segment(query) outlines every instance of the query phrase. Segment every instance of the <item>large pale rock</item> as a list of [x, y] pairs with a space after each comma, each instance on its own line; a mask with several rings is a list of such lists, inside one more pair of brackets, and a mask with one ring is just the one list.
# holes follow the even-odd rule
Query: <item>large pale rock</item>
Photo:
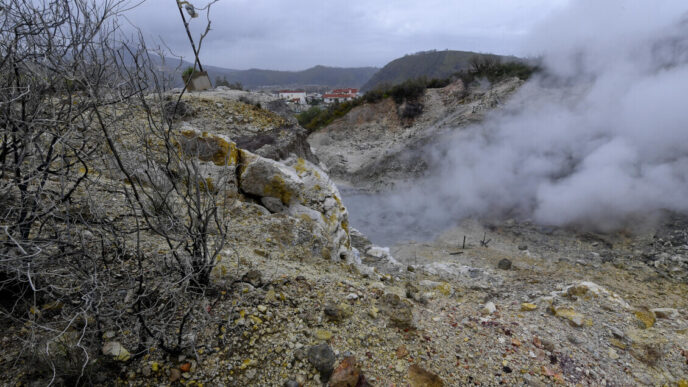
[[629, 309], [630, 305], [622, 298], [617, 294], [601, 286], [589, 281], [581, 281], [566, 288], [559, 294], [565, 297], [572, 298], [577, 298], [585, 300], [598, 299], [603, 299], [617, 304], [625, 309]]
[[[327, 239], [328, 256], [332, 259], [350, 259], [352, 255], [348, 224], [348, 213], [341, 201], [338, 189], [325, 172], [313, 164], [301, 158], [293, 157], [282, 162], [264, 158], [242, 150], [240, 156], [242, 163], [240, 170], [239, 182], [242, 192], [261, 197], [264, 202], [266, 198], [278, 199], [285, 208], [283, 212], [292, 217], [313, 223], [321, 230], [320, 234]], [[280, 207], [272, 204], [273, 209]]]
[[494, 303], [492, 302], [487, 302], [483, 307], [480, 312], [484, 315], [490, 315], [496, 312], [496, 307]]
[[[584, 315], [576, 311], [572, 307], [564, 306], [553, 306], [550, 311], [556, 316], [568, 320], [570, 325], [576, 327], [582, 327], [590, 320], [586, 320]], [[591, 320], [589, 323], [592, 324]]]
[[269, 159], [264, 158], [246, 151], [241, 151], [242, 164], [240, 172], [240, 182], [241, 188], [244, 192], [261, 197], [266, 197], [277, 198], [287, 207], [293, 204], [300, 204], [301, 200], [300, 196], [306, 187], [303, 182], [299, 177], [294, 169], [289, 167], [282, 163]]

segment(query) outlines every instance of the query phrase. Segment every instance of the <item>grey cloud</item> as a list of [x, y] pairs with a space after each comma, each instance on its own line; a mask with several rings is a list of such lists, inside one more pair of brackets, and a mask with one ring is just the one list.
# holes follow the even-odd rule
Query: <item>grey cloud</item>
[[[514, 3], [495, 0], [486, 1], [470, 0], [458, 1], [356, 0], [342, 2], [299, 0], [286, 2], [278, 0], [221, 0], [213, 5], [211, 11], [212, 29], [205, 42], [201, 56], [204, 63], [233, 68], [265, 68], [295, 70], [307, 68], [317, 64], [336, 66], [381, 66], [392, 60], [405, 54], [427, 49], [467, 49], [487, 52], [518, 53], [514, 38], [566, 0], [525, 0]], [[126, 14], [127, 18], [142, 29], [150, 44], [153, 39], [160, 37], [175, 51], [190, 57], [191, 53], [175, 4], [170, 0], [149, 0]], [[204, 26], [205, 13], [201, 13], [199, 18], [190, 23], [196, 37]], [[190, 0], [197, 6], [204, 4], [202, 0]]]

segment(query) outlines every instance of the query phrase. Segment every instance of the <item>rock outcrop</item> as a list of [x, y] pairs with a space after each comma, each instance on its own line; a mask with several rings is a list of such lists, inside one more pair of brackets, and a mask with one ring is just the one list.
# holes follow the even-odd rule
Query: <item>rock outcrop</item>
[[164, 108], [172, 120], [183, 120], [182, 125], [200, 128], [212, 133], [229, 137], [240, 148], [270, 159], [279, 160], [287, 158], [292, 154], [315, 163], [318, 162], [307, 141], [307, 131], [299, 126], [290, 109], [284, 102], [270, 94], [226, 89], [220, 87], [206, 92], [183, 97], [179, 104], [175, 104], [179, 95], [170, 94]]
[[[325, 172], [312, 163], [300, 157], [293, 156], [283, 161], [276, 161], [240, 148], [226, 136], [201, 132], [187, 124], [177, 137], [182, 151], [188, 156], [197, 158], [199, 171], [203, 181], [209, 191], [236, 199], [232, 207], [233, 233], [236, 237], [235, 246], [244, 247], [258, 255], [268, 254], [263, 247], [266, 242], [281, 245], [280, 251], [292, 258], [304, 259], [312, 256], [335, 260], [352, 260], [355, 256], [351, 246], [348, 225], [348, 213], [341, 201], [338, 189]], [[229, 270], [222, 261], [217, 264], [214, 272], [220, 277]], [[249, 229], [251, 235], [245, 234]]]
[[313, 222], [322, 232], [317, 233], [328, 239], [327, 247], [331, 259], [348, 259], [351, 254], [351, 246], [348, 225], [348, 213], [341, 201], [339, 192], [336, 186], [320, 168], [302, 158], [292, 157], [282, 163], [255, 155], [242, 150], [242, 164], [239, 175], [240, 191], [261, 197], [263, 203], [270, 202], [270, 199], [279, 199], [277, 205], [272, 212], [280, 213], [309, 222]]
[[367, 103], [354, 108], [347, 114], [321, 130], [311, 134], [308, 139], [316, 155], [329, 169], [330, 174], [340, 186], [353, 186], [360, 190], [375, 191], [387, 189], [399, 182], [421, 176], [427, 169], [429, 160], [423, 152], [425, 146], [436, 139], [439, 134], [471, 124], [482, 119], [487, 112], [501, 105], [523, 82], [517, 78], [511, 78], [487, 87], [475, 86], [467, 89], [458, 81], [440, 89], [428, 89], [417, 103], [423, 106], [422, 113], [409, 119], [408, 110], [417, 108], [406, 103], [399, 106], [390, 98], [371, 104]]

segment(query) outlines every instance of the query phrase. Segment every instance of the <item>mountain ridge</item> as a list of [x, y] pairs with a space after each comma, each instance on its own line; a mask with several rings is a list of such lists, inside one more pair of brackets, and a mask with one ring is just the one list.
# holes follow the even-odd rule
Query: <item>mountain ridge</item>
[[409, 54], [391, 61], [384, 66], [376, 73], [361, 87], [361, 91], [368, 91], [383, 85], [393, 86], [409, 79], [422, 77], [443, 79], [447, 78], [460, 71], [468, 69], [471, 64], [471, 60], [476, 57], [483, 59], [493, 59], [505, 62], [521, 61], [522, 59], [512, 56], [506, 56], [473, 52], [469, 51], [445, 50], [441, 51], [431, 50]]
[[[380, 68], [374, 67], [340, 67], [317, 65], [304, 70], [296, 71], [273, 70], [254, 68], [243, 70], [233, 69], [209, 65], [203, 65], [214, 85], [217, 77], [225, 79], [230, 83], [240, 82], [244, 88], [249, 89], [268, 87], [294, 87], [317, 86], [330, 88], [343, 87], [359, 88], [369, 80]], [[185, 68], [193, 65], [192, 63], [184, 60], [180, 61], [176, 59], [165, 58], [166, 63], [180, 63], [180, 67], [172, 69], [168, 65], [168, 71], [181, 73]], [[175, 81], [176, 86], [182, 86], [181, 76]]]

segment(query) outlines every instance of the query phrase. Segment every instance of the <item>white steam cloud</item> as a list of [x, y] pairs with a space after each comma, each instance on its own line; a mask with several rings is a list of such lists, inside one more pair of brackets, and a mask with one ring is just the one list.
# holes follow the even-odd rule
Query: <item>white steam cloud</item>
[[536, 77], [523, 86], [501, 111], [492, 115], [479, 125], [456, 131], [429, 148], [432, 155], [430, 174], [410, 186], [385, 195], [348, 198], [353, 224], [379, 243], [388, 243], [401, 239], [428, 236], [467, 216], [520, 216], [547, 225], [570, 225], [601, 230], [623, 227], [662, 211], [688, 212], [688, 4], [682, 1], [583, 0], [575, 1], [536, 30], [527, 46], [534, 52], [542, 53], [547, 75]]

